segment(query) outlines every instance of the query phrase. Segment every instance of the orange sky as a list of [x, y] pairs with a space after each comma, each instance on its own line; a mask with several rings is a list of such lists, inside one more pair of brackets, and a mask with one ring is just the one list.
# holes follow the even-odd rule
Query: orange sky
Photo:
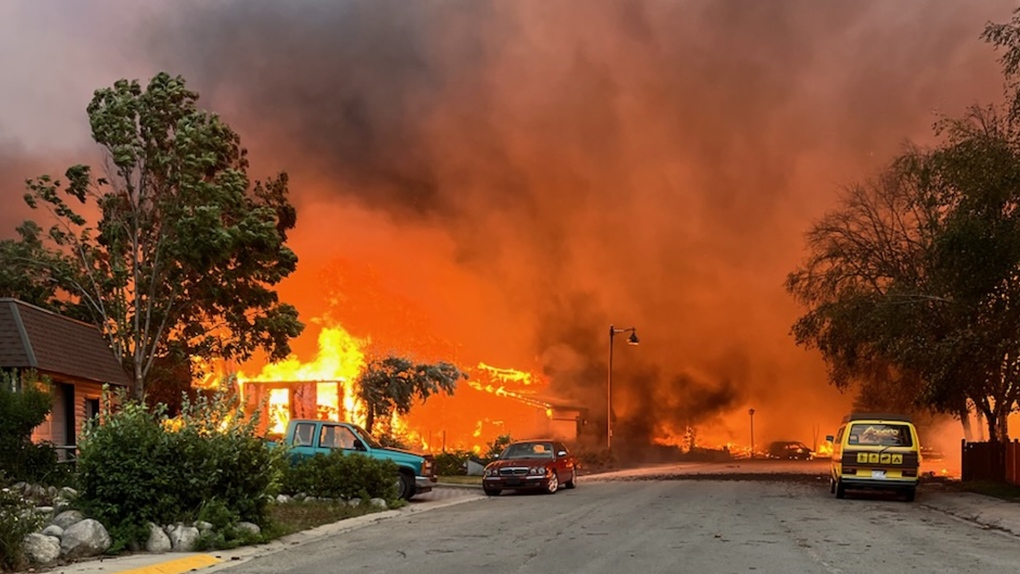
[[[788, 330], [800, 311], [782, 288], [783, 280], [803, 256], [801, 233], [834, 202], [840, 186], [873, 174], [909, 139], [927, 141], [936, 112], [959, 113], [968, 103], [997, 101], [1002, 91], [994, 52], [978, 38], [985, 21], [1009, 18], [1012, 2], [739, 2], [394, 2], [383, 0], [289, 4], [254, 2], [187, 3], [137, 22], [137, 34], [109, 36], [121, 51], [94, 38], [78, 38], [76, 50], [137, 54], [121, 65], [97, 58], [91, 77], [150, 75], [160, 68], [185, 75], [210, 109], [222, 113], [243, 136], [257, 172], [289, 171], [299, 219], [291, 242], [300, 259], [298, 271], [279, 288], [284, 299], [296, 304], [310, 328], [293, 346], [300, 355], [313, 356], [319, 319], [341, 321], [355, 336], [370, 337], [378, 349], [536, 370], [549, 376], [554, 393], [597, 410], [604, 409], [607, 326], [637, 327], [642, 343], [633, 349], [617, 341], [614, 375], [618, 414], [631, 441], [646, 442], [690, 420], [722, 440], [746, 436], [747, 408], [754, 406], [759, 437], [811, 441], [815, 426], [832, 427], [849, 404], [827, 385], [819, 357], [795, 346]], [[10, 198], [0, 223], [15, 222], [19, 182], [68, 148], [54, 141], [52, 154], [26, 128], [35, 105], [29, 94], [10, 93], [0, 119], [0, 190]], [[84, 70], [61, 70], [70, 86], [85, 84]], [[83, 115], [90, 94], [68, 89]], [[22, 70], [24, 64], [0, 58], [0, 69]], [[84, 128], [68, 124], [76, 141]]]

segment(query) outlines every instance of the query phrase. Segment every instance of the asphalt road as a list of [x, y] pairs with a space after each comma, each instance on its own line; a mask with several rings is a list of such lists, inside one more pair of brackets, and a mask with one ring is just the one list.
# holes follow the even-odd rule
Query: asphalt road
[[592, 573], [832, 573], [912, 572], [1003, 573], [1020, 572], [1017, 538], [883, 495], [866, 495], [842, 501], [833, 498], [825, 485], [808, 479], [777, 481], [716, 480], [708, 477], [696, 480], [588, 480], [575, 489], [551, 495], [514, 494], [406, 514], [240, 564], [225, 570], [232, 573], [316, 573], [373, 572], [418, 574], [579, 572]]

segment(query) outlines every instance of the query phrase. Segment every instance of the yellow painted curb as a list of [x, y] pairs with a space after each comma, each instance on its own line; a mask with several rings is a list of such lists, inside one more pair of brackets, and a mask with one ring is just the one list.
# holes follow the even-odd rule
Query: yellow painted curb
[[199, 568], [211, 566], [222, 561], [211, 555], [205, 554], [190, 556], [171, 560], [155, 565], [120, 571], [119, 574], [181, 574]]

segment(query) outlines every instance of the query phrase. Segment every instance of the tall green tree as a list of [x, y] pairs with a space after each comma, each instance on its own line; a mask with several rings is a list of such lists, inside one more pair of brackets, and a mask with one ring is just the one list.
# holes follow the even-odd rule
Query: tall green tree
[[[287, 233], [297, 223], [295, 210], [288, 200], [288, 179], [285, 173], [253, 184], [248, 175], [248, 161], [238, 135], [216, 115], [197, 107], [198, 93], [188, 90], [183, 79], [160, 72], [143, 88], [138, 81], [119, 80], [111, 87], [97, 90], [87, 109], [94, 140], [101, 146], [106, 160], [98, 175], [87, 165], [74, 165], [66, 171], [66, 185], [46, 175], [29, 181], [25, 201], [32, 207], [47, 210], [53, 223], [44, 234], [23, 232], [19, 245], [7, 245], [0, 252], [6, 259], [8, 252], [40, 250], [34, 239], [45, 240], [45, 256], [29, 262], [28, 269], [52, 280], [66, 296], [67, 311], [100, 326], [118, 358], [133, 377], [133, 396], [141, 397], [157, 363], [195, 368], [196, 360], [216, 357], [243, 360], [261, 348], [274, 360], [290, 354], [289, 340], [304, 329], [293, 306], [281, 302], [273, 287], [296, 269], [297, 257], [286, 245]], [[41, 293], [52, 302], [60, 293]]]
[[10, 239], [0, 240], [0, 287], [0, 297], [13, 297], [29, 303], [56, 311], [65, 311], [58, 296], [60, 289], [58, 278], [66, 274], [61, 257], [54, 255], [44, 246], [41, 226], [32, 221], [26, 221], [16, 228], [18, 239]]
[[[1006, 421], [1020, 394], [1020, 336], [1015, 329], [1020, 320], [1020, 144], [1014, 122], [996, 109], [974, 107], [963, 118], [943, 120], [938, 127], [943, 142], [931, 149], [909, 148], [877, 181], [848, 189], [839, 207], [816, 223], [807, 234], [809, 256], [803, 266], [789, 275], [786, 288], [809, 309], [793, 327], [799, 344], [818, 348], [828, 363], [833, 382], [842, 388], [854, 381], [879, 382], [875, 376], [886, 376], [885, 383], [915, 388], [915, 403], [937, 410], [962, 414], [969, 398], [986, 418], [992, 439], [1008, 437]], [[894, 378], [883, 375], [890, 367], [898, 374]]]
[[436, 393], [453, 394], [458, 380], [468, 378], [455, 365], [443, 362], [433, 364], [417, 363], [402, 357], [390, 356], [385, 358], [372, 360], [367, 366], [359, 381], [359, 396], [367, 408], [366, 427], [371, 432], [377, 419], [388, 416], [394, 412], [407, 415], [416, 399], [423, 402]]

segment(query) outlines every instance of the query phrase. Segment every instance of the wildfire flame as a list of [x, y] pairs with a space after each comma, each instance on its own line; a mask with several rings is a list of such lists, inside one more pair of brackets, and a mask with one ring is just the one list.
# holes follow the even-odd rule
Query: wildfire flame
[[[242, 389], [246, 383], [283, 383], [316, 382], [316, 414], [319, 419], [338, 420], [342, 419], [359, 424], [365, 424], [365, 413], [357, 398], [357, 381], [365, 367], [365, 348], [369, 341], [352, 336], [342, 326], [323, 327], [318, 337], [318, 353], [314, 360], [306, 363], [293, 356], [277, 363], [267, 364], [257, 375], [251, 376], [239, 371], [237, 379]], [[287, 388], [270, 388], [268, 400], [269, 429], [272, 434], [283, 434], [289, 420], [294, 398]]]

